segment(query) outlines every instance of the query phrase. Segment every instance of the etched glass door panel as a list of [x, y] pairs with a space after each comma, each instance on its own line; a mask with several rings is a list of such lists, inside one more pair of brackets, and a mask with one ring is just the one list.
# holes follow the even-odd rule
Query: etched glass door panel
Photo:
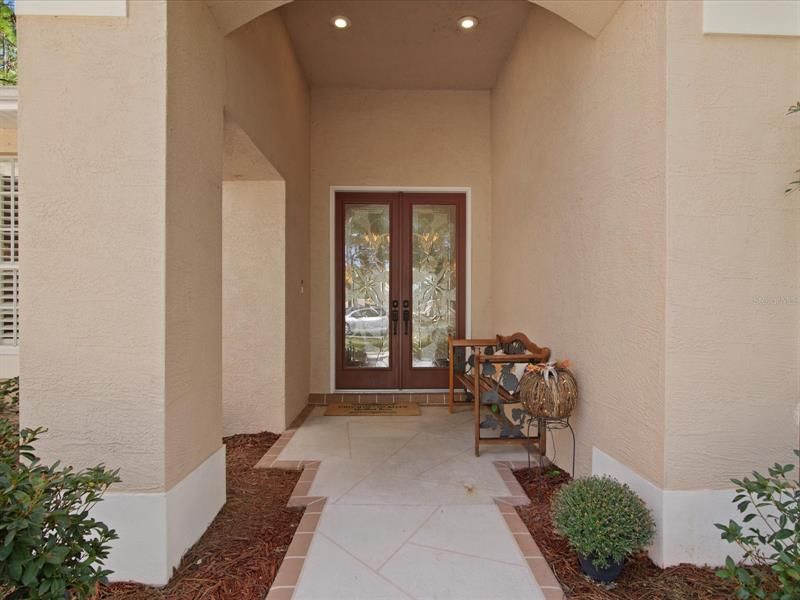
[[426, 367], [446, 367], [448, 363], [448, 336], [456, 334], [458, 297], [457, 264], [458, 247], [456, 217], [456, 205], [434, 205], [414, 204], [412, 208], [411, 231], [412, 288], [411, 292], [412, 328], [412, 364], [413, 368]]
[[465, 232], [466, 198], [464, 193], [428, 193], [337, 191], [335, 195], [334, 253], [335, 279], [334, 329], [335, 337], [335, 380], [337, 390], [443, 389], [448, 386], [448, 336], [465, 337]]
[[390, 339], [389, 335], [391, 239], [390, 232], [390, 204], [346, 204], [344, 208], [344, 270], [343, 274], [344, 294], [343, 318], [344, 368], [390, 368]]

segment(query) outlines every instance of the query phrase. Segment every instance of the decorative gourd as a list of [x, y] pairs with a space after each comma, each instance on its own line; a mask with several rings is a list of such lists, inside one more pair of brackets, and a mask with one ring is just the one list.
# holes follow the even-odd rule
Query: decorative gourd
[[576, 405], [578, 392], [577, 385], [574, 377], [569, 369], [569, 360], [556, 363], [552, 362], [534, 365], [530, 365], [520, 381], [519, 388], [519, 398], [526, 410], [535, 418], [545, 418], [562, 419], [570, 416]]

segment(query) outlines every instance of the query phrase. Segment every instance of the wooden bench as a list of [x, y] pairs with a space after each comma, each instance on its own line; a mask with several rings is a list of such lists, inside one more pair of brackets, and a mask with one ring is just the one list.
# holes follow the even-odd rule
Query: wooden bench
[[[480, 456], [480, 444], [523, 444], [529, 447], [533, 445], [541, 456], [546, 456], [546, 428], [540, 419], [536, 424], [536, 435], [529, 437], [523, 434], [517, 437], [481, 437], [481, 395], [487, 393], [497, 398], [496, 405], [520, 402], [515, 394], [505, 389], [491, 375], [495, 370], [494, 366], [521, 363], [537, 363], [546, 362], [550, 357], [550, 348], [541, 348], [531, 341], [525, 334], [515, 333], [509, 336], [498, 335], [493, 339], [448, 339], [449, 359], [449, 389], [448, 406], [452, 414], [455, 404], [455, 386], [463, 387], [467, 395], [468, 401], [473, 403], [474, 422], [475, 455]], [[508, 420], [502, 409], [498, 418]], [[503, 354], [494, 354], [500, 350]], [[492, 369], [485, 366], [492, 365]]]

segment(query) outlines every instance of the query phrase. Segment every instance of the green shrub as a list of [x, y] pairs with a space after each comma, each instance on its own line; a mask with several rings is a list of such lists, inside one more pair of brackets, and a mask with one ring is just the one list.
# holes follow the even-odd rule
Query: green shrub
[[561, 487], [554, 496], [551, 507], [553, 521], [556, 529], [569, 543], [576, 552], [592, 560], [596, 567], [602, 568], [620, 562], [626, 557], [644, 548], [652, 541], [655, 531], [655, 524], [649, 510], [641, 499], [627, 486], [608, 476], [592, 476], [577, 479]]
[[[715, 524], [722, 532], [721, 538], [740, 547], [745, 555], [738, 565], [729, 555], [724, 568], [716, 572], [719, 577], [737, 582], [737, 597], [743, 599], [791, 600], [800, 598], [800, 480], [790, 477], [796, 466], [791, 464], [781, 465], [777, 463], [768, 470], [768, 478], [755, 471], [752, 479], [748, 478], [731, 480], [737, 487], [733, 502], [737, 504], [737, 509], [743, 516], [741, 524], [731, 519], [727, 525]], [[800, 459], [800, 450], [794, 450], [795, 455]]]
[[13, 407], [19, 404], [19, 377], [14, 377], [0, 382], [0, 409], [4, 408], [8, 406]]
[[63, 599], [68, 591], [74, 598], [86, 598], [94, 593], [97, 583], [104, 580], [110, 572], [101, 567], [108, 554], [109, 542], [117, 538], [116, 532], [90, 517], [89, 512], [112, 483], [119, 481], [116, 471], [109, 472], [102, 465], [77, 472], [70, 467], [63, 468], [57, 463], [51, 466], [42, 465], [34, 453], [33, 444], [43, 430], [24, 429], [17, 435], [15, 426], [5, 419], [0, 419], [0, 590], [4, 588], [9, 598], [42, 599]]

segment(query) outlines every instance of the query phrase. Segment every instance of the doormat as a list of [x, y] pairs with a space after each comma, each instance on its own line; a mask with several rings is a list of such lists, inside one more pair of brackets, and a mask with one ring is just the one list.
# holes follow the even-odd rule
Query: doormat
[[414, 403], [404, 404], [362, 404], [340, 403], [333, 403], [326, 406], [325, 416], [418, 416], [421, 414], [419, 405]]

